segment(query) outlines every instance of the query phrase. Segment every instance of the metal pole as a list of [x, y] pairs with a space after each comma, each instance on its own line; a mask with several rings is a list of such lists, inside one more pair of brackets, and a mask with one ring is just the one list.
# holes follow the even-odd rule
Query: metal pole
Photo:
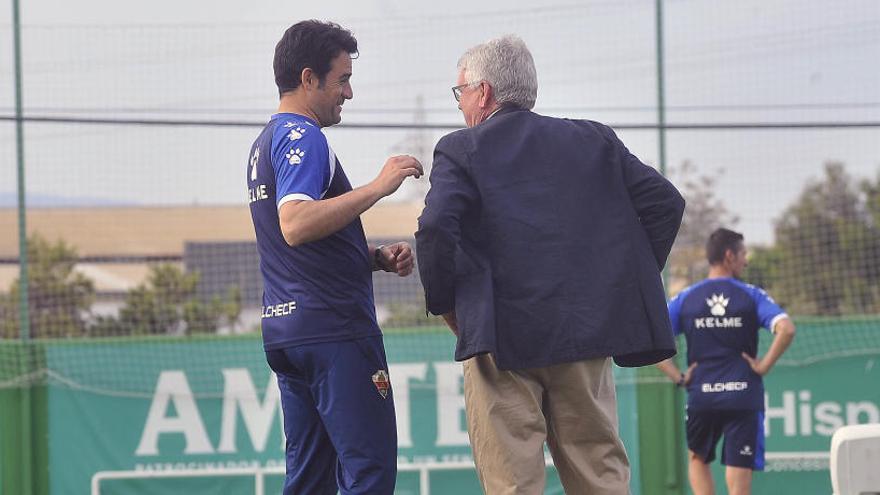
[[[14, 53], [16, 135], [18, 213], [20, 285], [20, 313], [19, 317], [24, 365], [21, 370], [29, 376], [33, 366], [30, 344], [29, 291], [26, 220], [23, 118], [20, 16], [19, 0], [12, 0], [13, 47]], [[22, 495], [29, 495], [33, 493], [32, 440], [32, 431], [31, 384], [26, 382], [21, 395], [21, 453]]]
[[30, 328], [28, 296], [28, 264], [26, 218], [25, 174], [24, 159], [24, 132], [22, 88], [21, 50], [20, 31], [19, 0], [13, 0], [13, 33], [14, 55], [15, 90], [16, 142], [17, 168], [18, 229], [19, 237], [20, 296], [20, 334], [23, 341], [30, 340]]
[[666, 175], [666, 133], [664, 77], [663, 26], [662, 0], [656, 0], [656, 25], [657, 91], [658, 142], [659, 152], [658, 160], [659, 170], [661, 174]]
[[[664, 58], [663, 5], [663, 0], [656, 0], [656, 30], [657, 103], [658, 151], [658, 170], [664, 177], [667, 173], [666, 158], [666, 118]], [[669, 423], [664, 434], [667, 446], [675, 446], [679, 444], [677, 423], [679, 419], [677, 412], [677, 397], [678, 391], [674, 390], [670, 393], [663, 394], [663, 408], [670, 413], [667, 419]], [[666, 490], [683, 491], [680, 460], [680, 455], [670, 455], [665, 457], [666, 463]], [[668, 280], [669, 276], [667, 264], [662, 273], [663, 287], [668, 291]], [[675, 447], [672, 452], [680, 453], [680, 447]]]
[[420, 486], [419, 495], [430, 495], [430, 488], [428, 467], [423, 467], [419, 470], [420, 472]]
[[264, 495], [264, 472], [261, 468], [257, 468], [255, 472], [255, 495]]

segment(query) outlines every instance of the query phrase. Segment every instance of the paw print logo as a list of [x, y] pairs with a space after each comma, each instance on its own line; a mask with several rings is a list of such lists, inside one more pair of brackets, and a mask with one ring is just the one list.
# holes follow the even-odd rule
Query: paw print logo
[[286, 156], [290, 165], [296, 165], [302, 163], [302, 159], [304, 156], [304, 151], [298, 148], [289, 150]]
[[259, 148], [256, 148], [250, 160], [251, 170], [250, 178], [253, 181], [257, 179], [257, 164], [259, 160], [260, 153]]
[[726, 313], [726, 308], [729, 302], [730, 298], [725, 298], [723, 294], [713, 294], [711, 298], [706, 299], [707, 305], [711, 308], [710, 313], [715, 316], [724, 316]]
[[303, 128], [299, 126], [295, 127], [297, 128], [291, 129], [291, 130], [288, 137], [292, 141], [296, 140], [301, 139], [306, 130]]

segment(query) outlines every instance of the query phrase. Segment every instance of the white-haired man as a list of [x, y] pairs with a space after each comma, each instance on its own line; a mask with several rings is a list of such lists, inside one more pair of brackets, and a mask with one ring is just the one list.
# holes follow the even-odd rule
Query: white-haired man
[[644, 366], [673, 356], [675, 350], [660, 274], [677, 233], [685, 202], [671, 183], [631, 154], [609, 127], [595, 122], [551, 118], [531, 112], [537, 96], [537, 76], [532, 56], [522, 39], [507, 35], [469, 49], [459, 60], [457, 83], [452, 89], [468, 128], [446, 135], [436, 146], [429, 193], [416, 235], [418, 263], [429, 312], [442, 315], [458, 338], [455, 358], [464, 362], [465, 396], [469, 434], [481, 483], [486, 494], [542, 494], [545, 483], [543, 445], [547, 442], [567, 494], [628, 494], [629, 464], [619, 434], [610, 356], [621, 366]]

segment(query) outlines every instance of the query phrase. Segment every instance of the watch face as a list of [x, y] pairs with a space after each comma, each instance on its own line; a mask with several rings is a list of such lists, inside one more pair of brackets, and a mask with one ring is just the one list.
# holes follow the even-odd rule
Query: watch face
[[381, 251], [384, 245], [380, 245], [375, 248], [374, 253], [374, 262], [376, 266], [380, 269], [385, 270], [381, 253]]

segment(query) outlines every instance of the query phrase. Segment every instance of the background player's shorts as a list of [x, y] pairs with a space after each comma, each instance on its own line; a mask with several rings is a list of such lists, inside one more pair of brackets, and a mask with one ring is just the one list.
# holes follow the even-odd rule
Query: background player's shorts
[[277, 375], [284, 420], [287, 474], [283, 495], [336, 495], [338, 490], [343, 495], [389, 495], [393, 493], [396, 479], [397, 439], [392, 390], [381, 336], [303, 345], [267, 351], [269, 365]]
[[715, 450], [719, 439], [724, 436], [721, 461], [723, 465], [747, 468], [760, 471], [764, 469], [764, 431], [763, 427], [764, 415], [763, 411], [715, 410], [689, 411], [687, 416], [686, 431], [688, 448], [709, 464], [715, 459]]

